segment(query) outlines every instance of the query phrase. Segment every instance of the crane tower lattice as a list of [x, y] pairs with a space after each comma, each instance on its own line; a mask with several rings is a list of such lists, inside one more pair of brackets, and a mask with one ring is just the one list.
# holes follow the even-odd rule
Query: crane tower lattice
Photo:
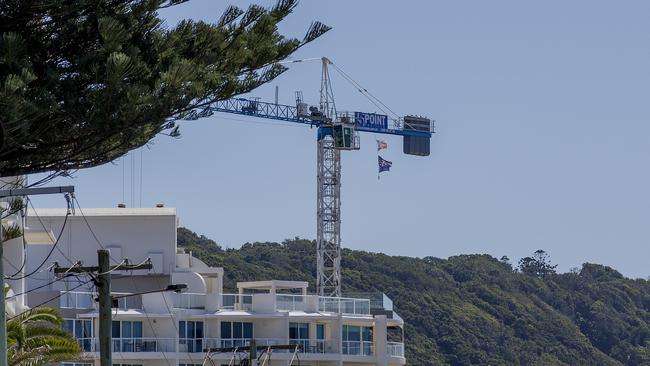
[[[300, 93], [297, 93], [295, 106], [263, 102], [255, 98], [234, 98], [215, 102], [199, 111], [192, 111], [179, 118], [191, 120], [209, 116], [215, 112], [231, 113], [255, 117], [298, 123], [317, 127], [317, 282], [317, 293], [322, 296], [341, 296], [341, 151], [359, 149], [359, 131], [403, 136], [403, 153], [411, 155], [426, 156], [430, 155], [430, 141], [433, 131], [433, 122], [427, 118], [416, 116], [395, 117], [391, 118], [382, 114], [355, 112], [337, 113], [328, 67], [333, 64], [327, 57], [319, 58], [322, 63], [322, 69], [319, 108], [303, 103]], [[362, 93], [366, 90], [357, 86]], [[348, 79], [348, 74], [342, 74]]]

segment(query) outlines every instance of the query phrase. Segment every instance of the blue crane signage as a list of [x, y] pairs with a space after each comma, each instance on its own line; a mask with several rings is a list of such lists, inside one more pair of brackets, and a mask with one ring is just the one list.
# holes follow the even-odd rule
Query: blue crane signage
[[355, 112], [355, 125], [359, 127], [371, 128], [376, 129], [388, 129], [388, 116], [372, 113]]

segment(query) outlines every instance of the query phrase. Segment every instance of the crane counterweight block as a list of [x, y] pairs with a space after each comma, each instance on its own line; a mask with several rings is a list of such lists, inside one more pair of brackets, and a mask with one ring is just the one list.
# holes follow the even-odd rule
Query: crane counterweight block
[[[403, 152], [409, 155], [426, 156], [430, 155], [430, 136], [419, 136], [403, 135]], [[427, 118], [414, 116], [404, 116], [403, 129], [405, 131], [413, 131], [431, 133], [433, 132], [433, 126], [431, 120]]]

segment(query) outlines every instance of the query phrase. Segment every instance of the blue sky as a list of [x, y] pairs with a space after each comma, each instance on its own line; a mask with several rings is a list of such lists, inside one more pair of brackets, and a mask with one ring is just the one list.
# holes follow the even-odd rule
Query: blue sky
[[[648, 1], [400, 1], [334, 1], [304, 1], [282, 26], [282, 33], [300, 37], [315, 18], [333, 27], [332, 31], [297, 53], [294, 58], [326, 56], [401, 115], [418, 113], [437, 120], [430, 158], [402, 155], [400, 137], [385, 137], [391, 148], [381, 154], [393, 163], [393, 169], [377, 181], [375, 138], [373, 134], [362, 134], [360, 151], [343, 153], [342, 246], [397, 255], [446, 257], [459, 254], [485, 253], [517, 259], [539, 249], [546, 250], [562, 272], [588, 261], [611, 265], [630, 277], [649, 277], [650, 248], [650, 123], [650, 25], [647, 21], [650, 5]], [[315, 130], [287, 123], [250, 119], [232, 115], [216, 115], [210, 118], [181, 124], [182, 139], [156, 138], [150, 148], [139, 151], [114, 164], [79, 172], [74, 179], [59, 179], [58, 184], [75, 184], [79, 200], [84, 207], [113, 206], [124, 199], [128, 205], [140, 205], [140, 156], [142, 160], [142, 206], [151, 206], [160, 201], [177, 209], [182, 224], [231, 248], [248, 241], [277, 241], [295, 236], [315, 238], [316, 170]], [[308, 102], [317, 104], [320, 73], [319, 63], [302, 63], [252, 94], [272, 101], [275, 85], [280, 89], [280, 102], [292, 104], [294, 90], [302, 90]], [[247, 5], [242, 1], [193, 0], [163, 13], [170, 25], [185, 17], [216, 22], [226, 4]], [[376, 111], [375, 107], [336, 74], [332, 74], [338, 110]], [[62, 206], [62, 199], [34, 198], [37, 206]], [[132, 162], [137, 176], [131, 181]], [[256, 1], [265, 6], [272, 1]]]

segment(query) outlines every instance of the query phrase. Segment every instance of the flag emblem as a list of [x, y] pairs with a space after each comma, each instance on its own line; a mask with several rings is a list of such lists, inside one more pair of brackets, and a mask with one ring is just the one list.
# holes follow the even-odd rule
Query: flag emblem
[[381, 140], [376, 140], [377, 144], [377, 151], [379, 151], [383, 149], [387, 149], [388, 148], [388, 144], [385, 141]]
[[384, 159], [380, 156], [378, 156], [378, 167], [379, 173], [386, 171], [389, 171], [392, 165], [392, 162]]

